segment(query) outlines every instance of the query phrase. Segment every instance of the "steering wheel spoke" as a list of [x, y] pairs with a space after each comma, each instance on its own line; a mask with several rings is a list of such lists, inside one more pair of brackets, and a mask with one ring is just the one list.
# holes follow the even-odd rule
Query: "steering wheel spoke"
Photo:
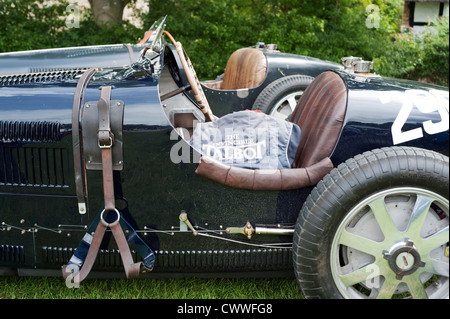
[[175, 46], [186, 75], [193, 92], [196, 101], [205, 117], [205, 121], [208, 122], [214, 121], [215, 118], [211, 111], [210, 107], [198, 78], [191, 62], [181, 43], [179, 42], [175, 42]]

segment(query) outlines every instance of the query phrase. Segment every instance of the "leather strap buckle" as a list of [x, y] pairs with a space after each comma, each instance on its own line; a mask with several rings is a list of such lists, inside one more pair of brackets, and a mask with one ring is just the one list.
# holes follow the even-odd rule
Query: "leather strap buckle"
[[107, 137], [106, 142], [105, 139], [100, 139], [100, 132], [101, 134], [100, 130], [99, 133], [98, 144], [99, 148], [104, 149], [108, 149], [112, 147], [113, 145], [113, 139], [111, 135], [112, 134], [110, 131], [110, 136]]
[[99, 99], [98, 104], [98, 118], [99, 122], [98, 133], [98, 144], [99, 148], [104, 149], [108, 149], [112, 147], [113, 143], [113, 135], [111, 131], [110, 114], [110, 101], [111, 87], [107, 86], [102, 88], [100, 101]]

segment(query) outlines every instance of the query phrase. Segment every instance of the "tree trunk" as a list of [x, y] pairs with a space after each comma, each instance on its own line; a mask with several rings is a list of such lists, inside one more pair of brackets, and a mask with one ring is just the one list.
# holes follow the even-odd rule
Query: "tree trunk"
[[100, 26], [117, 25], [121, 24], [123, 14], [123, 10], [126, 5], [130, 0], [89, 0], [90, 5], [93, 13], [96, 24]]

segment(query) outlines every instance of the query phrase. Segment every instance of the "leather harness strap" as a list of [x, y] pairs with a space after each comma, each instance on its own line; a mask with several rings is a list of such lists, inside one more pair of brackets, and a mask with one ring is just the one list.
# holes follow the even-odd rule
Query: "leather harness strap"
[[[69, 262], [63, 269], [63, 275], [66, 279], [74, 270], [67, 265], [76, 265], [79, 269], [78, 280], [81, 281], [87, 277], [93, 266], [105, 233], [108, 227], [110, 228], [117, 244], [121, 257], [127, 278], [134, 278], [139, 276], [141, 269], [144, 271], [152, 270], [155, 257], [151, 249], [143, 243], [141, 239], [136, 239], [135, 230], [124, 221], [119, 212], [115, 207], [112, 156], [112, 149], [114, 142], [114, 136], [111, 130], [110, 117], [110, 102], [111, 86], [102, 87], [100, 99], [97, 104], [98, 110], [99, 127], [98, 134], [98, 144], [102, 152], [102, 165], [104, 196], [105, 206], [103, 210], [96, 218]], [[128, 243], [127, 239], [123, 231], [123, 226], [129, 233], [132, 232], [132, 244], [136, 245], [144, 260], [144, 265], [142, 262], [134, 263]], [[111, 218], [111, 214], [116, 214], [114, 222], [108, 222]], [[97, 228], [92, 236], [93, 227]]]
[[[155, 262], [155, 255], [152, 250], [139, 236], [130, 224], [123, 218], [122, 218], [117, 210], [112, 211], [116, 214], [116, 220], [108, 224], [103, 215], [107, 212], [104, 210], [97, 215], [89, 227], [82, 240], [67, 264], [63, 267], [62, 272], [64, 278], [80, 282], [84, 280], [89, 274], [94, 264], [103, 239], [106, 231], [110, 228], [118, 246], [127, 279], [138, 277], [140, 273], [144, 273], [152, 270]], [[142, 257], [144, 262], [134, 263], [129, 249], [128, 244]], [[124, 235], [123, 229], [127, 234], [127, 238]], [[111, 212], [107, 218], [111, 218]]]
[[84, 263], [80, 270], [79, 277], [80, 281], [84, 280], [90, 272], [93, 266], [101, 244], [102, 240], [107, 229], [109, 227], [111, 230], [118, 246], [125, 272], [127, 278], [135, 278], [139, 276], [142, 262], [134, 263], [128, 244], [119, 222], [121, 217], [118, 211], [116, 209], [117, 219], [111, 223], [107, 223], [101, 213], [100, 220], [94, 234]]
[[[89, 265], [88, 273], [94, 262], [106, 229], [108, 226], [111, 230], [118, 246], [125, 270], [127, 278], [138, 276], [141, 263], [134, 264], [128, 244], [119, 222], [121, 217], [119, 211], [115, 208], [114, 191], [112, 157], [112, 148], [114, 141], [114, 136], [111, 131], [110, 116], [110, 102], [111, 86], [103, 86], [101, 92], [101, 97], [98, 103], [99, 126], [98, 137], [98, 144], [102, 151], [102, 164], [103, 182], [105, 207], [100, 216], [100, 221], [93, 237], [93, 241], [85, 262]], [[116, 211], [117, 219], [111, 223], [106, 222], [103, 213], [112, 211]], [[81, 271], [80, 275], [81, 277], [85, 274]]]

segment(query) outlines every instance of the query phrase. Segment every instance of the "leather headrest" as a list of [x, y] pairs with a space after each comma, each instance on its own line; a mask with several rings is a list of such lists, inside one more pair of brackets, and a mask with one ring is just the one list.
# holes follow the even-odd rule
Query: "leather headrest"
[[222, 85], [221, 89], [228, 90], [233, 90], [247, 88], [254, 88], [261, 84], [265, 78], [267, 69], [267, 63], [266, 58], [263, 52], [255, 48], [243, 48], [234, 52], [230, 57], [226, 66]]

